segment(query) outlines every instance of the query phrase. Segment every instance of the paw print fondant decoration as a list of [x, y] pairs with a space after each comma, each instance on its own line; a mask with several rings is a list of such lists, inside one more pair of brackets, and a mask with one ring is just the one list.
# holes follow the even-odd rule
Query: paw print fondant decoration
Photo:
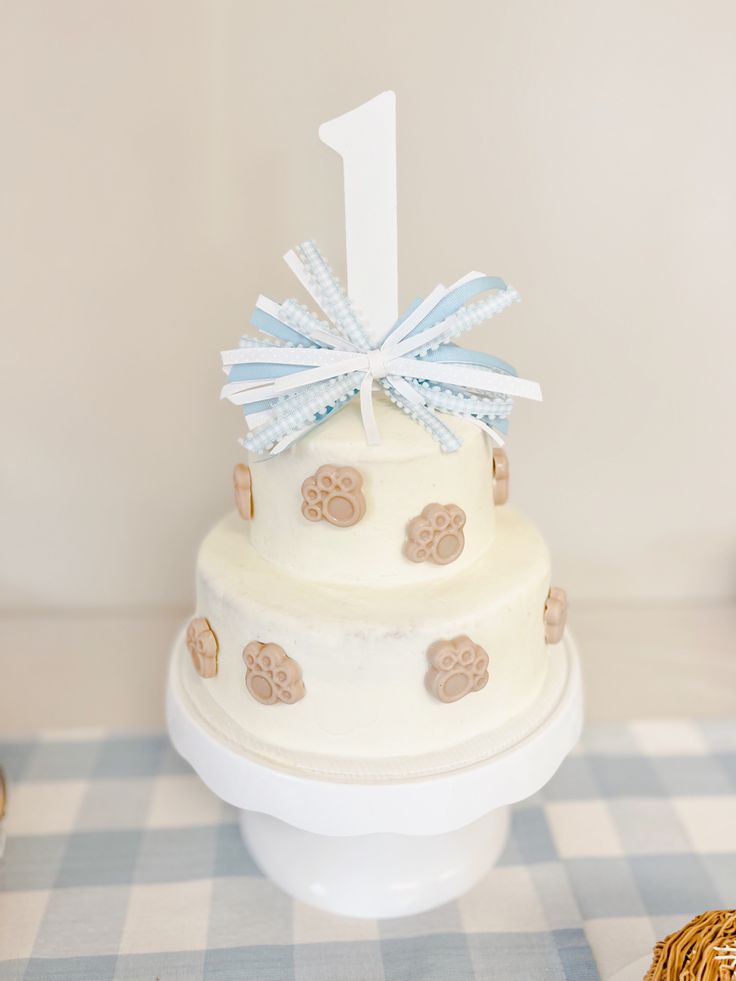
[[493, 489], [494, 503], [497, 505], [502, 505], [506, 503], [508, 499], [509, 475], [509, 462], [506, 452], [501, 448], [497, 447], [493, 449]]
[[218, 662], [218, 642], [215, 634], [206, 618], [195, 618], [189, 624], [186, 635], [186, 643], [196, 672], [203, 678], [212, 678], [217, 674]]
[[405, 547], [405, 555], [413, 562], [429, 561], [442, 565], [450, 563], [459, 557], [464, 548], [465, 542], [463, 528], [466, 522], [466, 516], [463, 510], [455, 504], [442, 505], [433, 503], [426, 506], [420, 515], [412, 519], [407, 528], [407, 539]]
[[564, 589], [557, 587], [551, 587], [545, 602], [544, 612], [545, 640], [547, 644], [557, 644], [562, 638], [565, 628], [567, 613], [567, 597]]
[[281, 702], [288, 704], [298, 701], [306, 695], [300, 667], [297, 662], [290, 658], [279, 645], [254, 641], [245, 646], [243, 653], [243, 660], [246, 666], [246, 686], [251, 695], [262, 704], [271, 705]]
[[337, 527], [349, 527], [361, 520], [365, 513], [366, 503], [362, 489], [363, 479], [358, 469], [348, 466], [323, 465], [316, 473], [305, 480], [302, 486], [302, 513], [309, 520], [315, 522], [324, 520]]
[[484, 649], [475, 643], [467, 635], [461, 635], [451, 640], [441, 640], [432, 644], [427, 652], [430, 668], [425, 677], [427, 688], [439, 700], [446, 703], [457, 701], [470, 693], [480, 691], [489, 681], [489, 658]]
[[250, 468], [244, 464], [238, 464], [234, 467], [233, 478], [235, 505], [241, 518], [245, 520], [250, 520], [253, 516], [252, 478]]

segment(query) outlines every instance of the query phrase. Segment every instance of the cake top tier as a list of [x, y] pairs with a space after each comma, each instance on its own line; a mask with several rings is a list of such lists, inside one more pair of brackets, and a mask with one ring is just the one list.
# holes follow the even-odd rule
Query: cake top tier
[[445, 454], [430, 435], [393, 407], [384, 396], [375, 397], [375, 417], [381, 440], [377, 445], [366, 445], [358, 403], [350, 403], [327, 425], [318, 427], [274, 460], [251, 460], [253, 519], [243, 526], [250, 529], [250, 542], [261, 556], [295, 577], [324, 582], [386, 587], [448, 579], [470, 567], [492, 545], [494, 534], [493, 464], [492, 445], [483, 432], [469, 421], [458, 420], [458, 431], [463, 441], [457, 453]]

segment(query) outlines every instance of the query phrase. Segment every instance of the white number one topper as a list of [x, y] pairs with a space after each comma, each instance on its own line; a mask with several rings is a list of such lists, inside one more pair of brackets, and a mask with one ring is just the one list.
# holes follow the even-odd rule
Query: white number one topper
[[396, 143], [396, 99], [394, 91], [386, 91], [345, 114], [323, 124], [319, 128], [320, 139], [343, 158], [348, 294], [360, 312], [366, 315], [371, 338], [377, 343], [398, 318]]

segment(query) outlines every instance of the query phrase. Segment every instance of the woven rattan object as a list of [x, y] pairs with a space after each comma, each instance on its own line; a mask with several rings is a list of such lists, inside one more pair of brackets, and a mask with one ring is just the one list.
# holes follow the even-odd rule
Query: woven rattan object
[[657, 943], [653, 951], [652, 964], [643, 981], [736, 981], [736, 910], [712, 910], [697, 916], [686, 925]]

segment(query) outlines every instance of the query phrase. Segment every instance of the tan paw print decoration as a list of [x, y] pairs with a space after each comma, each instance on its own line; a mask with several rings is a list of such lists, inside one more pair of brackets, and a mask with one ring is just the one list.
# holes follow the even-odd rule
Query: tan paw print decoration
[[234, 497], [236, 507], [241, 518], [245, 520], [250, 520], [253, 516], [252, 478], [250, 468], [244, 464], [237, 464], [234, 468], [233, 475]]
[[426, 684], [430, 692], [441, 701], [447, 703], [457, 701], [470, 693], [481, 690], [489, 680], [489, 658], [484, 649], [475, 643], [466, 635], [460, 635], [451, 640], [441, 640], [432, 644], [427, 652], [430, 668], [425, 677]]
[[246, 686], [251, 695], [258, 701], [266, 705], [272, 705], [280, 702], [288, 704], [298, 701], [306, 695], [300, 667], [297, 662], [290, 658], [279, 645], [254, 641], [245, 646], [243, 653], [243, 660], [246, 666]]
[[196, 672], [203, 678], [212, 678], [217, 674], [218, 664], [218, 642], [215, 634], [206, 618], [195, 618], [189, 624], [186, 635], [186, 643]]
[[494, 503], [499, 506], [504, 504], [508, 501], [509, 485], [509, 464], [508, 457], [505, 451], [501, 448], [497, 447], [493, 449], [493, 489]]
[[305, 480], [302, 486], [302, 513], [309, 520], [315, 522], [324, 520], [337, 527], [349, 527], [361, 520], [367, 507], [362, 489], [363, 479], [358, 469], [348, 466], [323, 465], [319, 468], [316, 473]]
[[567, 596], [564, 589], [557, 587], [551, 587], [544, 608], [545, 640], [547, 644], [557, 644], [562, 638], [565, 628], [567, 613]]
[[442, 505], [433, 503], [424, 507], [421, 514], [411, 520], [407, 528], [407, 539], [405, 547], [405, 555], [414, 562], [430, 561], [440, 565], [449, 564], [459, 557], [464, 548], [465, 542], [463, 528], [466, 522], [466, 516], [463, 510], [455, 504]]

